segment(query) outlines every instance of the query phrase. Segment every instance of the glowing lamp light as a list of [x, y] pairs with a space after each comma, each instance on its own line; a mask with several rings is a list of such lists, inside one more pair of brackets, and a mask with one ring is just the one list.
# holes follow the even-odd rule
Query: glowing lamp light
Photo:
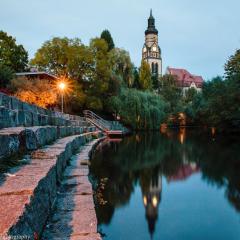
[[154, 207], [157, 207], [158, 201], [157, 197], [155, 195], [152, 200], [152, 203]]
[[144, 196], [143, 200], [145, 207], [147, 204], [147, 200], [146, 196]]
[[59, 85], [59, 89], [63, 91], [65, 89], [66, 85], [64, 82], [60, 82]]

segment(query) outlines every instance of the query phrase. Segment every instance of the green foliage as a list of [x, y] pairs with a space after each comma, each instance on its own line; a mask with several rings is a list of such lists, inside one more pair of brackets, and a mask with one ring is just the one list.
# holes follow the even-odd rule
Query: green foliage
[[171, 75], [165, 75], [161, 77], [160, 81], [161, 85], [161, 89], [160, 94], [163, 98], [165, 101], [169, 103], [169, 113], [174, 114], [180, 112], [182, 107], [182, 90], [177, 87], [176, 82], [173, 76]]
[[130, 87], [133, 83], [133, 66], [129, 54], [124, 50], [116, 48], [109, 51], [107, 43], [104, 39], [98, 38], [92, 39], [89, 46], [82, 45], [80, 39], [54, 38], [45, 42], [43, 45], [37, 52], [31, 62], [32, 65], [34, 65], [40, 69], [50, 72], [58, 76], [64, 76], [76, 82], [74, 89], [78, 89], [80, 93], [79, 94], [75, 93], [75, 96], [80, 95], [79, 104], [77, 104], [76, 99], [68, 98], [70, 102], [74, 102], [74, 106], [72, 110], [76, 111], [77, 106], [82, 109], [87, 108], [100, 111], [102, 110], [108, 98], [119, 94], [120, 88], [123, 83]]
[[110, 32], [108, 30], [104, 30], [101, 34], [101, 39], [104, 39], [107, 43], [108, 47], [108, 51], [112, 51], [110, 50], [114, 49], [115, 45]]
[[192, 88], [188, 89], [185, 93], [184, 97], [184, 101], [187, 103], [191, 103], [195, 98], [197, 94], [198, 94], [196, 89], [195, 88]]
[[11, 79], [13, 79], [14, 74], [12, 69], [9, 67], [5, 65], [0, 64], [0, 88], [6, 88], [9, 83], [10, 83]]
[[45, 42], [42, 46], [36, 53], [34, 57], [31, 61], [31, 64], [38, 67], [38, 69], [47, 71], [54, 74], [58, 76], [63, 76], [81, 81], [88, 78], [92, 74], [91, 70], [93, 63], [93, 57], [91, 54], [90, 50], [81, 43], [80, 39], [76, 38], [75, 39], [61, 38], [56, 37]]
[[28, 54], [22, 45], [17, 45], [15, 40], [12, 36], [8, 36], [6, 32], [0, 31], [0, 64], [8, 67], [13, 70], [13, 71], [18, 72], [24, 71], [27, 67], [28, 61]]
[[239, 75], [240, 73], [240, 49], [238, 49], [235, 53], [234, 55], [230, 56], [229, 60], [228, 61], [225, 65], [225, 74], [227, 78], [230, 78], [234, 76], [235, 75]]
[[133, 75], [134, 68], [133, 63], [132, 63], [128, 52], [122, 49], [116, 48], [114, 48], [110, 53], [110, 58], [112, 69], [112, 71], [122, 79], [123, 83], [125, 83], [127, 87], [132, 87], [134, 80], [134, 73]]
[[192, 100], [185, 103], [185, 112], [188, 118], [193, 121], [194, 124], [201, 124], [206, 125], [210, 127], [217, 127], [219, 131], [240, 131], [240, 108], [239, 106], [240, 98], [239, 94], [240, 90], [240, 75], [234, 75], [225, 80], [224, 81], [221, 77], [217, 77], [209, 81], [204, 84], [202, 93], [195, 94], [192, 96]]
[[135, 88], [140, 89], [140, 79], [138, 69], [135, 67], [133, 72], [134, 80], [132, 87]]
[[139, 76], [139, 80], [140, 88], [144, 90], [150, 89], [152, 88], [151, 73], [150, 67], [148, 63], [147, 62], [143, 60], [141, 63], [140, 71]]
[[107, 105], [107, 111], [113, 112], [121, 118], [121, 121], [127, 125], [132, 127], [134, 129], [159, 129], [161, 124], [165, 120], [166, 116], [165, 114], [166, 104], [161, 97], [150, 92], [145, 92], [134, 89], [122, 88], [120, 95], [110, 98]]
[[153, 75], [152, 78], [152, 83], [153, 89], [158, 90], [159, 90], [160, 84], [158, 75]]
[[[92, 53], [93, 57], [94, 65], [94, 69], [92, 78], [89, 79], [89, 84], [88, 89], [86, 89], [87, 93], [91, 96], [91, 99], [89, 107], [96, 106], [100, 109], [100, 106], [103, 106], [103, 102], [106, 97], [108, 96], [109, 91], [109, 83], [111, 76], [111, 68], [109, 67], [110, 61], [109, 63], [109, 58], [108, 47], [106, 43], [103, 39], [101, 39], [95, 38], [97, 39], [92, 39], [90, 43], [90, 49]], [[99, 99], [97, 102], [95, 98]], [[94, 102], [94, 104], [91, 103]]]

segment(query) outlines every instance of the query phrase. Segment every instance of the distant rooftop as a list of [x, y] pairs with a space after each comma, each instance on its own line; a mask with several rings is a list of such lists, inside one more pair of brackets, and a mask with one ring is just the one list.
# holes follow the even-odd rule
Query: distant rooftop
[[179, 87], [190, 87], [193, 82], [196, 86], [196, 87], [201, 88], [203, 84], [204, 80], [203, 80], [202, 76], [200, 76], [194, 75], [187, 71], [188, 70], [178, 68], [174, 68], [168, 67], [167, 69], [167, 73], [176, 77], [176, 80]]
[[31, 77], [43, 79], [44, 78], [53, 79], [57, 79], [57, 77], [56, 76], [46, 72], [40, 71], [35, 71], [31, 72], [24, 72], [16, 73], [16, 76], [22, 77], [20, 76], [31, 78]]

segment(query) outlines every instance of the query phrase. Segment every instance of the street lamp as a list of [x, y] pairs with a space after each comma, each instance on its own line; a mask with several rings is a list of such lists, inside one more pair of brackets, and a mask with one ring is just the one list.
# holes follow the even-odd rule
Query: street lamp
[[61, 96], [61, 104], [62, 114], [63, 112], [63, 103], [64, 91], [66, 87], [66, 84], [64, 82], [60, 82], [58, 85], [59, 90], [60, 88]]

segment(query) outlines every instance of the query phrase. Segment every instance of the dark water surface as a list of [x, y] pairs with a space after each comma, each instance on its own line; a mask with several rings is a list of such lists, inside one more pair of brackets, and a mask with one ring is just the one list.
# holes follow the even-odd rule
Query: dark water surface
[[183, 129], [177, 132], [170, 131], [165, 133], [143, 134], [134, 135], [126, 138], [120, 142], [104, 142], [92, 158], [91, 176], [96, 184], [96, 208], [99, 225], [99, 231], [104, 235], [103, 239], [114, 240], [139, 240], [144, 239], [175, 240], [216, 240], [240, 240], [240, 141], [226, 138], [215, 139], [205, 134]]

